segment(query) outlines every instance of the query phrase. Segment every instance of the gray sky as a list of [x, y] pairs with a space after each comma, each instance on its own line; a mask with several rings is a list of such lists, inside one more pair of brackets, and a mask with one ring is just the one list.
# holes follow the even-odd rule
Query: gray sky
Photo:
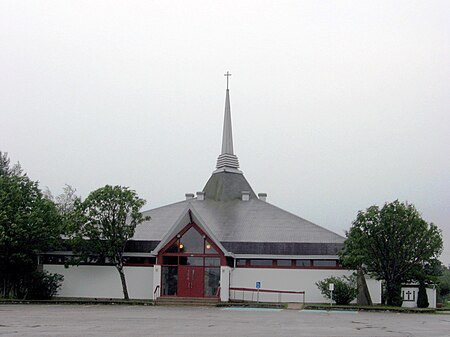
[[184, 193], [201, 190], [214, 169], [220, 151], [225, 91], [225, 71], [231, 71], [231, 101], [235, 150], [244, 173], [256, 192], [267, 192], [269, 202], [342, 234], [348, 229], [358, 210], [397, 199], [414, 203], [426, 220], [436, 223], [444, 232], [446, 250], [440, 260], [450, 264], [450, 1], [86, 1], [4, 1], [0, 2], [0, 150], [9, 152], [12, 161], [20, 161], [29, 176], [58, 194], [66, 183], [74, 186], [82, 196], [106, 184], [128, 185], [148, 201], [147, 209], [184, 199]]

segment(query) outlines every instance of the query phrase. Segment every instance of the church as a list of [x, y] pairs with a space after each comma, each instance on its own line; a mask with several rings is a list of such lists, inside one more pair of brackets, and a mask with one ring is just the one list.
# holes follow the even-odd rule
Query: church
[[[279, 302], [326, 302], [315, 283], [331, 276], [351, 275], [354, 271], [344, 269], [339, 263], [338, 253], [343, 247], [344, 237], [267, 202], [267, 193], [255, 193], [240, 167], [238, 158], [234, 152], [228, 74], [225, 101], [222, 147], [214, 170], [202, 190], [195, 193], [186, 193], [184, 200], [143, 212], [150, 220], [138, 225], [134, 237], [128, 243], [126, 249], [125, 271], [130, 299], [154, 299], [168, 297], [178, 297], [209, 298], [224, 302], [236, 300]], [[71, 252], [51, 252], [44, 256], [44, 270], [64, 275], [64, 280], [58, 296], [67, 297], [122, 298], [122, 289], [119, 275], [113, 266], [106, 261], [93, 260], [79, 266], [64, 268], [64, 260]], [[367, 278], [367, 284], [373, 303], [381, 303], [381, 282]]]

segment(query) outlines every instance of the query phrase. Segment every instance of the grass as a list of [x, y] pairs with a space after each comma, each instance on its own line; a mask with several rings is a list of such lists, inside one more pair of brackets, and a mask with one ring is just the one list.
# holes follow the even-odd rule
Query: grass
[[352, 305], [334, 305], [330, 306], [329, 304], [318, 303], [316, 304], [306, 304], [304, 309], [306, 310], [310, 309], [319, 310], [346, 310], [369, 311], [377, 311], [390, 312], [413, 313], [432, 313], [436, 312], [436, 308], [410, 308], [398, 307], [383, 305], [364, 306]]
[[134, 305], [154, 305], [154, 302], [151, 300], [130, 300], [107, 298], [63, 298], [59, 297], [55, 298], [46, 300], [8, 299], [0, 299], [0, 304], [111, 304]]

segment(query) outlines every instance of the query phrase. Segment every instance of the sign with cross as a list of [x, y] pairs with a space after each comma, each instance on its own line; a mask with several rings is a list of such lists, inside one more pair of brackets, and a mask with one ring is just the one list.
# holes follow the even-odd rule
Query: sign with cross
[[408, 290], [403, 292], [403, 297], [404, 301], [415, 301], [415, 292], [414, 290], [410, 291], [412, 290]]

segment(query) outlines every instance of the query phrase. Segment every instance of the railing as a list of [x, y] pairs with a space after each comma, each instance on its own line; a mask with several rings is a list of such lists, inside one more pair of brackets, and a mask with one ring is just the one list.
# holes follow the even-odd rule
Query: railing
[[220, 296], [221, 287], [219, 286], [216, 292], [215, 296], [218, 297]]
[[157, 285], [154, 290], [153, 295], [153, 300], [156, 300], [157, 297], [156, 296], [157, 291], [160, 289], [160, 285]]
[[[289, 291], [283, 290], [263, 289], [249, 288], [233, 287], [229, 287], [230, 291], [233, 291], [233, 298], [230, 297], [230, 299], [239, 300], [241, 299], [236, 297], [236, 291], [238, 292], [242, 292], [242, 301], [255, 301], [255, 293], [256, 295], [256, 301], [259, 302], [259, 294], [262, 293], [271, 293], [278, 294], [278, 298], [277, 299], [279, 303], [282, 302], [282, 294], [301, 295], [302, 295], [302, 301], [304, 305], [305, 303], [305, 292], [303, 291]], [[245, 297], [245, 293], [247, 292], [251, 292], [251, 299], [246, 299]], [[290, 301], [288, 302], [292, 302], [294, 301]]]

